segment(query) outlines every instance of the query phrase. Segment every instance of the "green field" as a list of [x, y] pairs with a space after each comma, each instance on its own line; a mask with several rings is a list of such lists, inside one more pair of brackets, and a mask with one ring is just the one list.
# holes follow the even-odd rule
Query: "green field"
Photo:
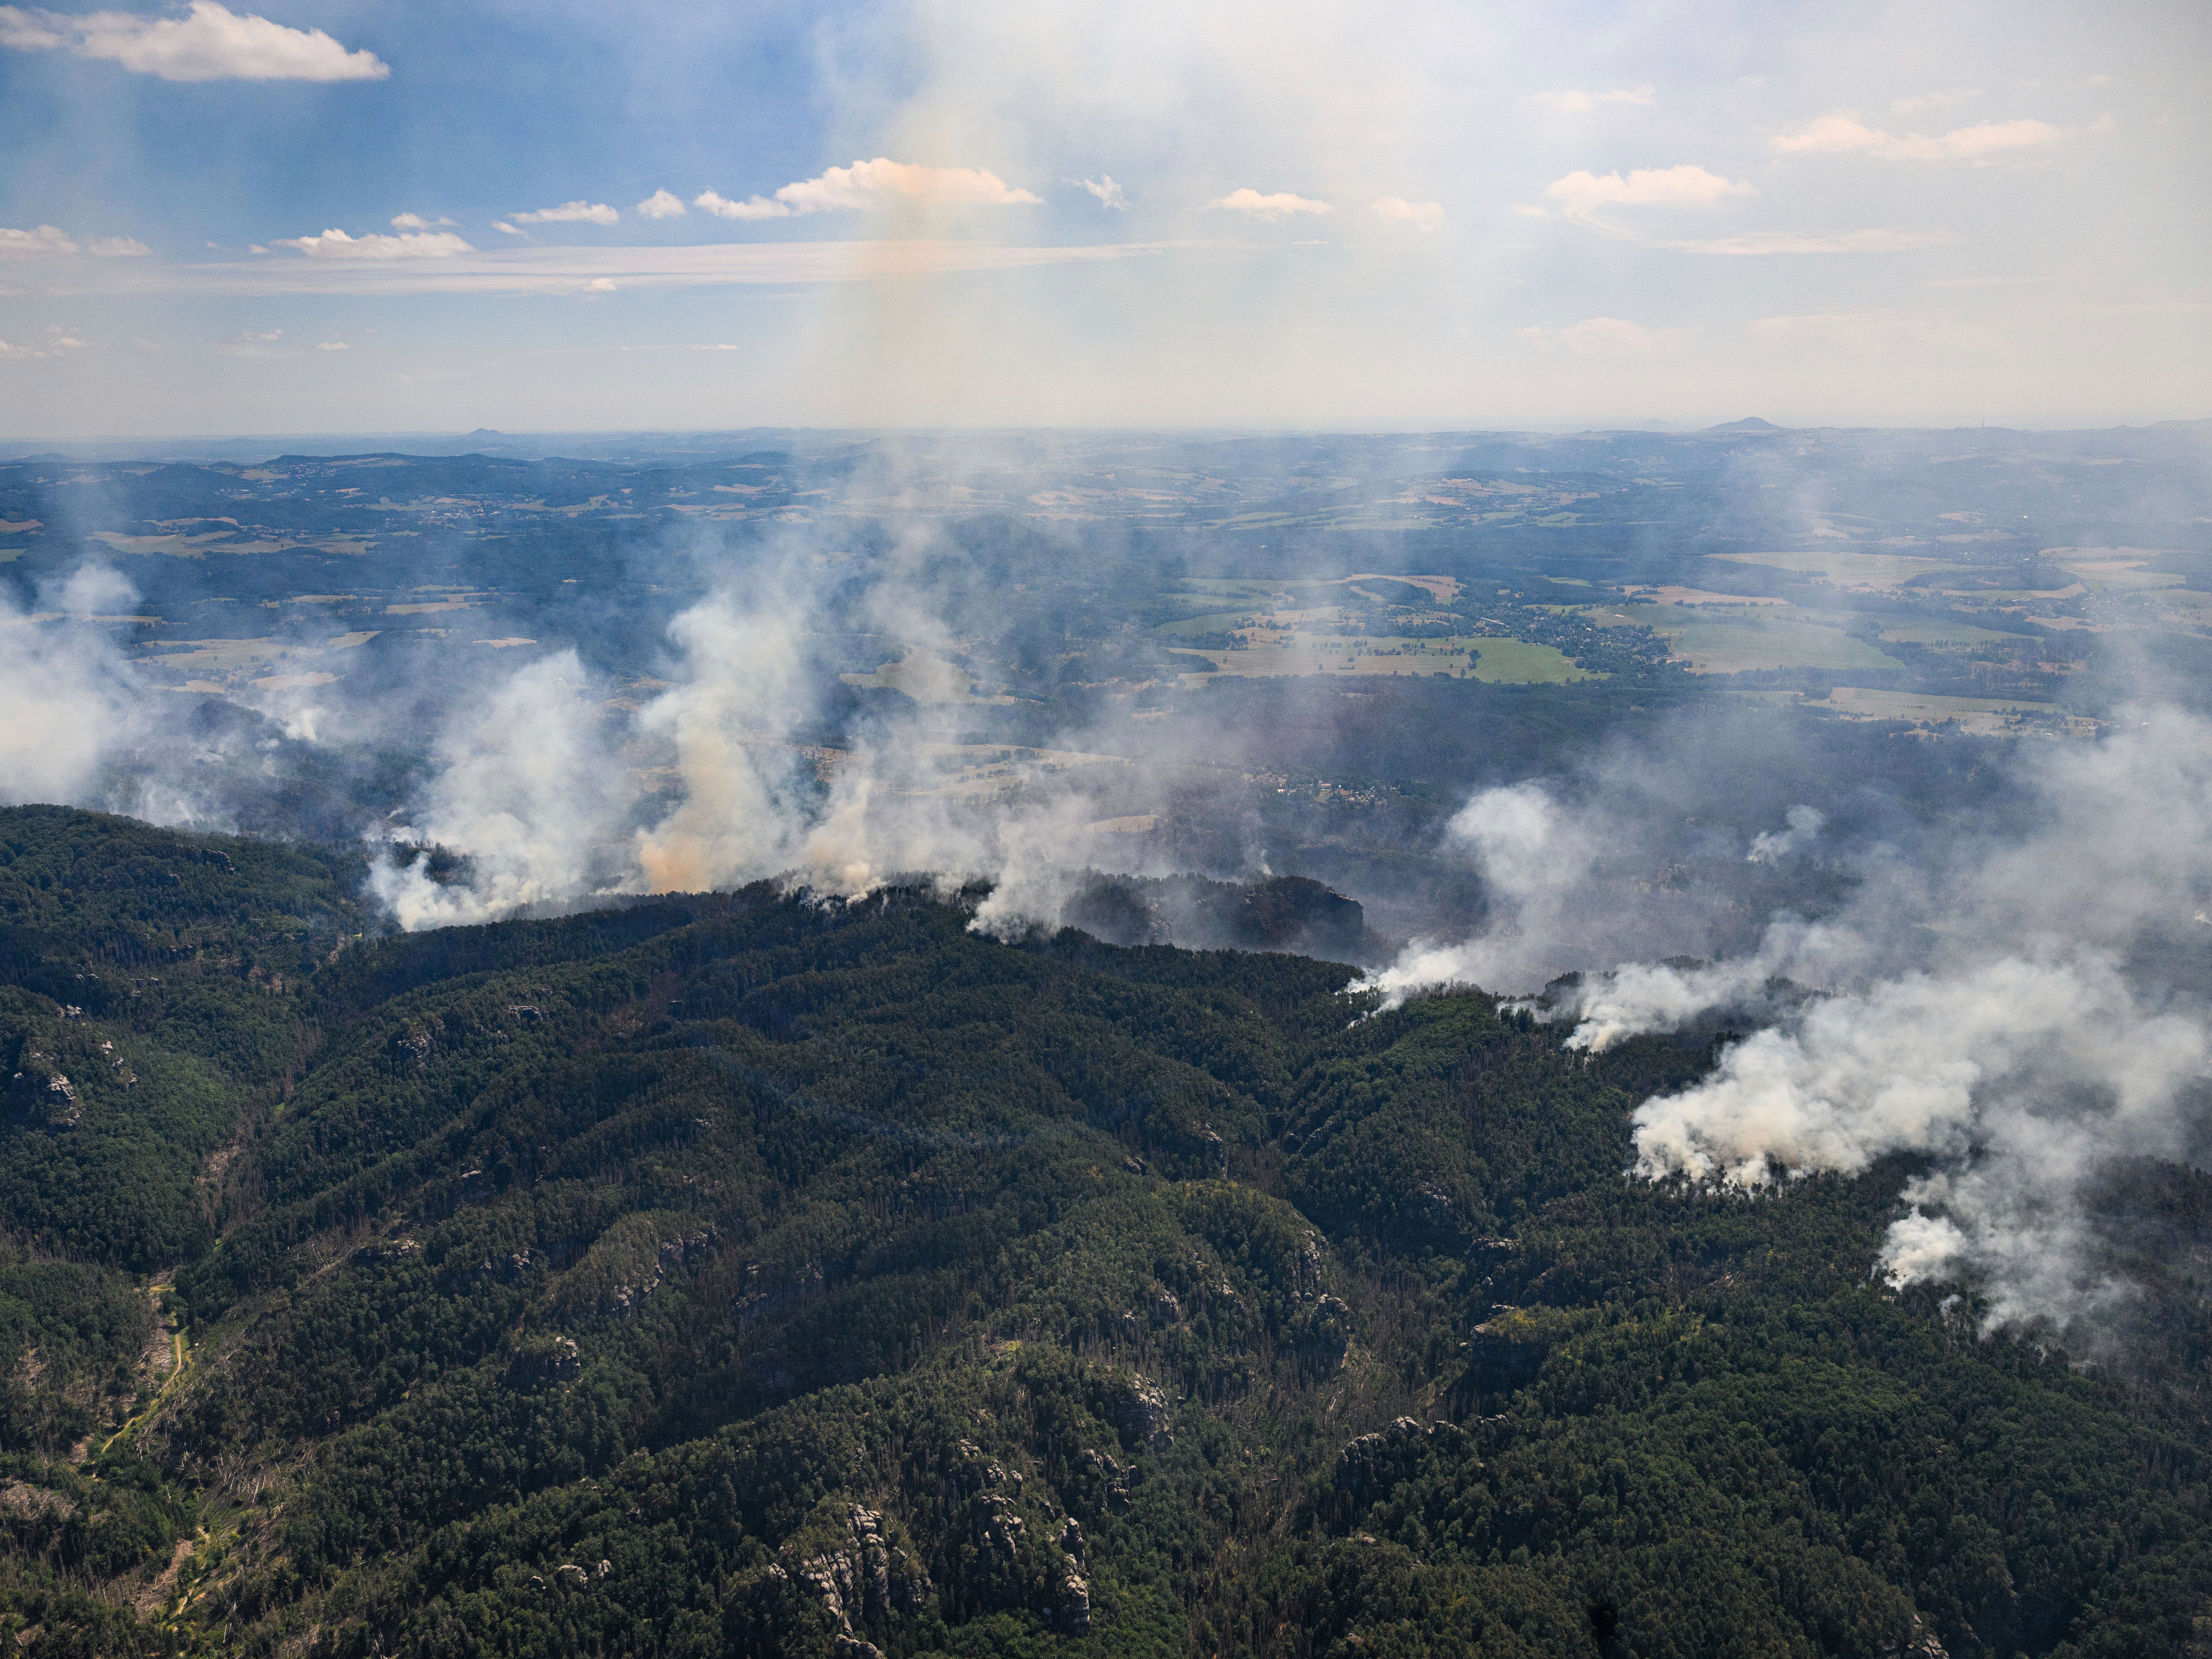
[[1168, 636], [1186, 637], [1216, 631], [1226, 631], [1254, 612], [1249, 608], [1242, 611], [1214, 611], [1196, 615], [1158, 626], [1155, 631]]
[[1601, 625], [1647, 627], [1668, 639], [1671, 654], [1686, 660], [1694, 673], [1729, 673], [1753, 670], [1802, 667], [1847, 672], [1903, 667], [1897, 659], [1838, 629], [1796, 619], [1748, 614], [1719, 617], [1694, 613], [1678, 606], [1628, 605], [1591, 608], [1586, 614]]
[[1485, 638], [1474, 643], [1480, 657], [1472, 678], [1490, 684], [1563, 684], [1606, 678], [1581, 669], [1555, 647], [1511, 638]]
[[1936, 646], [1954, 645], [1974, 645], [2002, 641], [2015, 641], [2030, 636], [1962, 623], [1948, 624], [1909, 624], [1883, 629], [1881, 638], [1887, 642]]

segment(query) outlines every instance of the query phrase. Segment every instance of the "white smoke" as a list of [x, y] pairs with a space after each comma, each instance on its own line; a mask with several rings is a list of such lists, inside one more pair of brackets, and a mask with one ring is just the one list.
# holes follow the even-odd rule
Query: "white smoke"
[[[2205, 1127], [2212, 1066], [2212, 1024], [2197, 996], [2167, 981], [2203, 972], [2189, 921], [2212, 888], [2212, 725], [2179, 710], [2126, 711], [2102, 740], [2045, 746], [2025, 762], [2029, 827], [2008, 836], [1932, 842], [1917, 854], [1869, 860], [1858, 895], [1829, 919], [1776, 918], [1756, 952], [1713, 963], [1630, 963], [1589, 977], [1563, 994], [1576, 1024], [1568, 1046], [1589, 1050], [1747, 1011], [1776, 1022], [1724, 1050], [1712, 1075], [1682, 1092], [1647, 1101], [1634, 1115], [1638, 1173], [1752, 1188], [1819, 1171], [1858, 1174], [1887, 1153], [1918, 1153], [1936, 1166], [1905, 1191], [1912, 1211], [1892, 1227], [1879, 1264], [1893, 1283], [1965, 1278], [1984, 1287], [1993, 1323], [2087, 1315], [2120, 1292], [2090, 1250], [2087, 1189], [2116, 1158], [2188, 1157]], [[1401, 994], [1425, 971], [1480, 957], [1465, 948], [1403, 960], [1378, 982]], [[1792, 813], [1790, 839], [1810, 834]]]
[[1517, 987], [1554, 956], [1562, 915], [1600, 855], [1601, 842], [1590, 823], [1565, 808], [1540, 784], [1524, 783], [1478, 793], [1448, 823], [1445, 837], [1470, 855], [1481, 873], [1494, 926], [1480, 938], [1455, 944], [1416, 939], [1391, 966], [1365, 979], [1364, 987], [1383, 992], [1385, 1006], [1396, 1006], [1414, 988], [1451, 984]]
[[[433, 844], [459, 859], [458, 869], [433, 871], [428, 860], [388, 852], [376, 860], [371, 890], [403, 929], [483, 921], [635, 894], [718, 890], [768, 878], [826, 897], [854, 898], [895, 878], [924, 877], [947, 894], [979, 878], [993, 884], [974, 921], [978, 930], [1003, 939], [1055, 924], [1092, 864], [1113, 862], [1117, 848], [1085, 828], [1102, 815], [1085, 787], [1039, 751], [1006, 762], [981, 799], [970, 803], [945, 785], [961, 764], [919, 726], [920, 707], [878, 718], [847, 752], [826, 756], [803, 739], [815, 726], [823, 673], [805, 647], [819, 602], [794, 559], [681, 612], [670, 625], [672, 681], [641, 707], [605, 696], [570, 652], [532, 662], [453, 718], [435, 744], [436, 777], [407, 825], [379, 829], [379, 840]], [[863, 615], [888, 638], [943, 652], [952, 645], [945, 628], [893, 580], [860, 597]]]
[[1801, 805], [1791, 807], [1786, 815], [1787, 830], [1759, 833], [1754, 838], [1746, 860], [1753, 864], [1778, 864], [1816, 839], [1826, 821], [1824, 815], [1810, 805]]
[[434, 754], [440, 769], [416, 823], [387, 830], [390, 840], [434, 844], [465, 854], [472, 866], [465, 882], [434, 881], [422, 858], [403, 866], [387, 853], [371, 866], [370, 891], [402, 927], [410, 929], [482, 921], [525, 911], [560, 907], [621, 885], [621, 876], [609, 869], [608, 847], [620, 837], [628, 800], [602, 710], [586, 697], [589, 678], [572, 650], [528, 663], [440, 734]]
[[41, 592], [42, 610], [28, 614], [17, 609], [0, 592], [0, 804], [83, 799], [91, 795], [106, 757], [114, 746], [136, 736], [146, 723], [125, 657], [100, 619], [128, 614], [137, 605], [137, 592], [125, 578], [106, 567], [88, 563], [58, 586]]

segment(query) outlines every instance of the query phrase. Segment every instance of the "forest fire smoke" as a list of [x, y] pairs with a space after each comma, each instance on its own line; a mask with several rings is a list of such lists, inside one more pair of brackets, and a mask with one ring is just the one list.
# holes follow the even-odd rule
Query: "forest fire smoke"
[[[1720, 962], [1626, 963], [1555, 990], [1555, 1017], [1574, 1020], [1567, 1046], [1597, 1052], [1636, 1035], [1681, 1030], [1720, 1016], [1765, 1027], [1724, 1048], [1708, 1079], [1639, 1106], [1633, 1118], [1636, 1173], [1749, 1189], [1820, 1171], [1859, 1174], [1887, 1153], [1917, 1153], [1935, 1165], [1903, 1192], [1910, 1212], [1892, 1226], [1879, 1266], [1893, 1283], [1965, 1278], [1984, 1291], [1991, 1324], [2079, 1316], [2120, 1292], [2090, 1248], [2084, 1191], [2118, 1158], [2191, 1158], [2207, 1131], [2212, 1041], [2201, 989], [2202, 944], [2188, 920], [2212, 886], [2212, 726], [2172, 708], [2124, 710], [2103, 740], [2051, 747], [2023, 761], [2027, 822], [2012, 833], [1945, 839], [1867, 857], [1855, 897], [1826, 919], [1778, 916], [1756, 952]], [[1474, 945], [1412, 952], [1374, 981], [1394, 997], [1505, 955], [1517, 934], [1543, 923], [1547, 895], [1522, 877], [1529, 849], [1476, 842], [1486, 868], [1510, 902], [1498, 930]], [[1595, 821], [1549, 832], [1545, 845], [1605, 837]], [[1462, 813], [1487, 824], [1504, 821], [1494, 791]], [[1785, 837], [1803, 838], [1819, 824], [1794, 812]]]

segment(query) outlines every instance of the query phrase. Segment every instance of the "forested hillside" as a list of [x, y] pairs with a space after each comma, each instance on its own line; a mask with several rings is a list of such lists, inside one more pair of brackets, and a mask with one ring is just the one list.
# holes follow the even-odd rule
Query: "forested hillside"
[[[2203, 1290], [2182, 1269], [2148, 1278], [2126, 1340], [2095, 1360], [1977, 1332], [1972, 1297], [1893, 1293], [1869, 1273], [1908, 1164], [1744, 1199], [1627, 1180], [1628, 1115], [1650, 1093], [1699, 1075], [1711, 1051], [1645, 1039], [1588, 1058], [1482, 995], [1442, 996], [1377, 1015], [1345, 994], [1346, 967], [1289, 956], [1107, 946], [1076, 932], [1006, 946], [966, 931], [974, 901], [902, 890], [821, 905], [763, 889], [383, 939], [356, 909], [358, 868], [334, 855], [27, 808], [0, 814], [0, 1619], [23, 1654], [1036, 1655], [2115, 1656], [2212, 1650]], [[2203, 1248], [2212, 1182], [2168, 1165], [2143, 1170], [2172, 1263]]]

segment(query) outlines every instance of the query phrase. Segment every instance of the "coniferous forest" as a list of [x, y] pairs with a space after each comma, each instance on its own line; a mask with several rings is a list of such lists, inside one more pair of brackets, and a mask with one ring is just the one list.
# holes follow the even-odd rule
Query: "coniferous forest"
[[25, 1656], [988, 1655], [1858, 1656], [2124, 1656], [2212, 1652], [2202, 1249], [2212, 1182], [2170, 1164], [2122, 1175], [2144, 1231], [2136, 1297], [2110, 1349], [2087, 1355], [1982, 1329], [1972, 1291], [1892, 1290], [1871, 1268], [1912, 1161], [1741, 1196], [1629, 1178], [1629, 1113], [1712, 1064], [1710, 1043], [1645, 1037], [1589, 1057], [1483, 994], [1440, 995], [1377, 1013], [1342, 965], [1292, 956], [1109, 946], [1073, 930], [1008, 945], [968, 930], [977, 895], [894, 889], [840, 904], [753, 890], [380, 939], [349, 855], [35, 806], [0, 812], [0, 1625]]

